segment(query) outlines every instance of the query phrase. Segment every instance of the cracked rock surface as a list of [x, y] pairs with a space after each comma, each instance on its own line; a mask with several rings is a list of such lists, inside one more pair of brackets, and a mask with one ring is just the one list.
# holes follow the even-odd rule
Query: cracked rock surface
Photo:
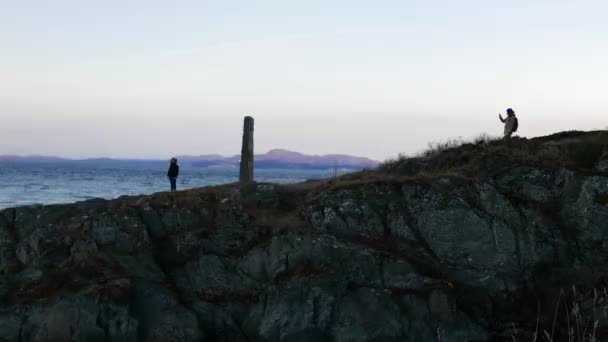
[[92, 203], [24, 207], [0, 211], [0, 341], [481, 341], [532, 340], [535, 333], [551, 332], [557, 341], [568, 336], [566, 313], [558, 303], [578, 303], [576, 315], [589, 327], [598, 341], [608, 341], [608, 322], [604, 313], [608, 263], [608, 176], [601, 170], [591, 174], [570, 170], [516, 167], [495, 177], [476, 179], [441, 177], [430, 180], [379, 180], [332, 186], [324, 184], [225, 186]]

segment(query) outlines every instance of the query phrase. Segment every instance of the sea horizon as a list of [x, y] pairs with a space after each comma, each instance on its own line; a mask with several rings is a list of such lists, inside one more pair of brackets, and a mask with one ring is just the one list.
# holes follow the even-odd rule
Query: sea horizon
[[[0, 162], [0, 210], [9, 208], [32, 205], [41, 205], [64, 204], [97, 199], [111, 200], [124, 196], [148, 195], [170, 190], [167, 174], [167, 163], [163, 161], [111, 161], [89, 160], [87, 161], [24, 161]], [[239, 177], [239, 170], [237, 166], [215, 165], [204, 167], [185, 162], [181, 167], [177, 183], [178, 191], [237, 182]], [[339, 174], [355, 171], [357, 169], [307, 168], [255, 168], [255, 181], [281, 184], [302, 182], [311, 179], [329, 178]]]

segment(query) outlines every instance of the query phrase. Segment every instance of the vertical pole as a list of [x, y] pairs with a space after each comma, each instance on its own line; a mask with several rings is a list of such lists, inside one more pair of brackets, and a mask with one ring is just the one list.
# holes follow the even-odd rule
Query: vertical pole
[[242, 147], [240, 166], [240, 171], [239, 182], [252, 182], [254, 177], [254, 119], [247, 115], [244, 119], [244, 125]]

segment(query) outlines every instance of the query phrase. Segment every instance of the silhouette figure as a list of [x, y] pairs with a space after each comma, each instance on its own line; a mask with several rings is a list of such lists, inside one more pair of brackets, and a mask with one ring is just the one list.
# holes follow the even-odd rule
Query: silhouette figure
[[170, 181], [171, 187], [171, 191], [176, 191], [176, 186], [177, 178], [179, 174], [179, 167], [177, 164], [177, 159], [173, 157], [170, 161], [170, 164], [167, 175]]
[[499, 118], [502, 123], [504, 123], [504, 138], [510, 138], [513, 133], [517, 131], [518, 127], [518, 120], [513, 109], [509, 108], [508, 108], [506, 112], [507, 112], [507, 117], [503, 119], [502, 115], [500, 114], [499, 113]]

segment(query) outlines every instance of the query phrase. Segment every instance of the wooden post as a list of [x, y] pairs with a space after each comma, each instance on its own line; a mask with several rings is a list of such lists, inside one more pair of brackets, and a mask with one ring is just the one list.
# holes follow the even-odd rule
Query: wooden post
[[244, 119], [244, 125], [242, 147], [240, 166], [240, 172], [239, 181], [244, 183], [248, 182], [252, 182], [254, 178], [254, 119], [247, 115]]

